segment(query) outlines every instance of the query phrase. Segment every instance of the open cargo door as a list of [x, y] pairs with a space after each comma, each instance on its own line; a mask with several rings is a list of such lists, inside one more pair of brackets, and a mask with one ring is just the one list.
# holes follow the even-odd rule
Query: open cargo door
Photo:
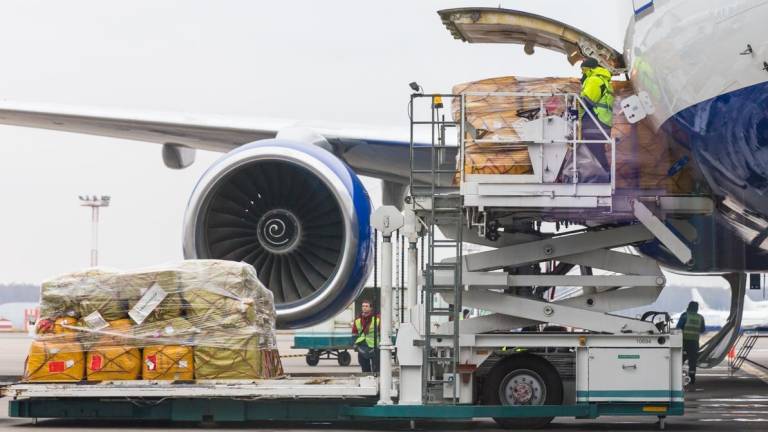
[[589, 34], [558, 21], [537, 15], [519, 11], [497, 8], [458, 8], [442, 10], [438, 12], [444, 24], [455, 38], [471, 43], [506, 43], [523, 45], [527, 54], [533, 54], [536, 47], [541, 47], [560, 52], [566, 55], [569, 62], [573, 65], [587, 57], [593, 57], [604, 67], [616, 75], [625, 72], [623, 56], [617, 51]]

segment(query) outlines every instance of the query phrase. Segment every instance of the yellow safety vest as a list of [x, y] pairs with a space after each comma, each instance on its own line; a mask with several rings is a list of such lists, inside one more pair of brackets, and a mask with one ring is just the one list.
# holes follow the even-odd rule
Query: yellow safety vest
[[702, 317], [698, 313], [692, 312], [686, 312], [686, 321], [683, 330], [683, 340], [698, 340], [700, 335], [701, 325], [702, 321]]
[[599, 121], [608, 127], [612, 127], [614, 96], [614, 91], [611, 82], [612, 77], [609, 71], [601, 67], [595, 67], [589, 74], [583, 84], [582, 88], [581, 95], [585, 103], [592, 108], [592, 111]]
[[355, 341], [355, 345], [365, 341], [368, 347], [374, 348], [375, 344], [375, 340], [374, 338], [375, 332], [375, 326], [379, 326], [379, 318], [375, 317], [370, 320], [368, 331], [363, 332], [362, 325], [362, 321], [360, 317], [357, 317], [354, 322], [355, 328], [357, 331], [358, 336]]

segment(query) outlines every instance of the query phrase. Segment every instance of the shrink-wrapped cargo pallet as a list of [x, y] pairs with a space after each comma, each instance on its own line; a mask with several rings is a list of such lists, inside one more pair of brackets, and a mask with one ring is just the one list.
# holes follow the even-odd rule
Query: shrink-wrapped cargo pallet
[[44, 283], [41, 290], [41, 310], [45, 312], [37, 323], [38, 336], [30, 352], [25, 375], [26, 381], [99, 381], [130, 380], [255, 379], [276, 377], [283, 374], [274, 336], [275, 314], [272, 294], [257, 278], [252, 266], [242, 263], [214, 260], [190, 260], [171, 266], [128, 272], [109, 271], [98, 269], [64, 275]]
[[[647, 189], [676, 194], [693, 192], [696, 187], [693, 171], [684, 167], [693, 159], [687, 149], [677, 144], [667, 128], [655, 130], [647, 119], [633, 125], [629, 123], [621, 111], [621, 101], [635, 92], [628, 81], [613, 81], [615, 97], [612, 136], [616, 141], [616, 186], [623, 189]], [[534, 174], [527, 148], [518, 146], [512, 146], [505, 142], [519, 140], [521, 131], [526, 123], [536, 118], [543, 104], [537, 97], [482, 96], [466, 95], [465, 117], [469, 125], [467, 129], [464, 166], [465, 174]], [[579, 93], [581, 86], [579, 78], [539, 78], [502, 77], [456, 85], [453, 89], [453, 94], [474, 93], [526, 92], [531, 93]], [[565, 105], [563, 98], [552, 96], [542, 100], [547, 115], [562, 115]], [[455, 119], [460, 119], [460, 98], [454, 98], [452, 112]], [[606, 146], [606, 154], [610, 161], [610, 148]]]

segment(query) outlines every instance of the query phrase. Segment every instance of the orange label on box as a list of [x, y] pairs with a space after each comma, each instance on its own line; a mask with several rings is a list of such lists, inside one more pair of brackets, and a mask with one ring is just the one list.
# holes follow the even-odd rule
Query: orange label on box
[[53, 373], [57, 373], [62, 372], [66, 369], [65, 362], [63, 361], [53, 361], [48, 363], [48, 372]]
[[97, 371], [102, 369], [103, 365], [102, 356], [98, 355], [93, 355], [91, 360], [90, 369], [94, 371]]

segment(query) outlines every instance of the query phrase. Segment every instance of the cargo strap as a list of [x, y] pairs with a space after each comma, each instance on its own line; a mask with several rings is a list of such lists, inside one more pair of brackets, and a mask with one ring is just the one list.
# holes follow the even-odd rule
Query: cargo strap
[[[88, 369], [94, 372], [105, 372], [109, 373], [116, 372], [132, 372], [131, 370], [127, 370], [120, 365], [117, 361], [124, 356], [135, 357], [137, 354], [136, 360], [141, 363], [140, 351], [134, 347], [128, 346], [112, 346], [120, 349], [122, 351], [118, 354], [113, 356], [108, 356], [106, 351], [99, 351], [97, 348], [90, 352], [92, 359], [90, 363], [86, 365]], [[109, 367], [114, 367], [114, 369], [105, 371], [105, 369], [109, 369]], [[97, 355], [100, 357], [93, 357]], [[96, 361], [97, 358], [101, 360]]]

